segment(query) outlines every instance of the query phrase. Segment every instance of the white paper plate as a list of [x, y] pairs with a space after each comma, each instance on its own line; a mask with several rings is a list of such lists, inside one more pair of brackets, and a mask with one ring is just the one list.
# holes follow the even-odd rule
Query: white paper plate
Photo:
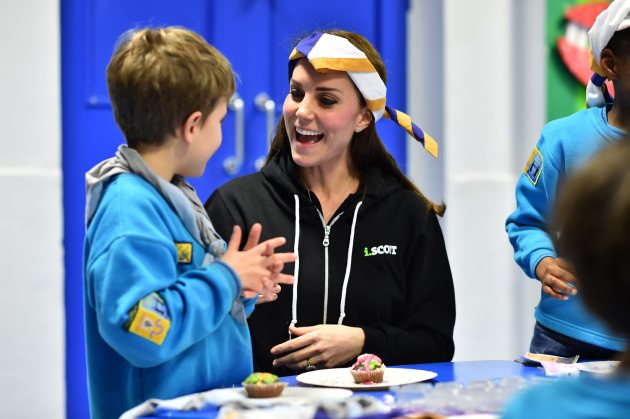
[[609, 374], [619, 365], [619, 361], [594, 361], [590, 362], [576, 363], [577, 368], [584, 372], [596, 374]]
[[[353, 392], [347, 389], [333, 388], [294, 387], [287, 386], [283, 391], [280, 396], [269, 398], [248, 398], [248, 400], [256, 404], [264, 404], [284, 402], [287, 403], [296, 403], [329, 400], [339, 400], [352, 396]], [[239, 388], [230, 389], [247, 398], [246, 390], [241, 387]]]
[[332, 387], [356, 390], [367, 390], [386, 389], [392, 386], [408, 384], [429, 380], [437, 376], [437, 373], [431, 371], [401, 368], [388, 368], [385, 369], [384, 378], [382, 383], [365, 384], [356, 384], [348, 368], [323, 369], [300, 374], [296, 378], [298, 382], [305, 384], [326, 387]]

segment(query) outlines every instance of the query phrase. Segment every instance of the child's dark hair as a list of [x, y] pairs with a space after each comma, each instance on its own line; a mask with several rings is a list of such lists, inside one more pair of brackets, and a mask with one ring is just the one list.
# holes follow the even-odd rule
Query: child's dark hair
[[616, 56], [621, 58], [630, 56], [630, 28], [627, 28], [620, 31], [615, 32], [608, 43], [606, 47], [611, 50]]
[[216, 49], [207, 43], [200, 35], [181, 27], [149, 28], [128, 31], [121, 36], [107, 68], [107, 83], [115, 119], [124, 134], [129, 146], [134, 148], [141, 143], [159, 145], [180, 126], [184, 123], [187, 117], [195, 111], [201, 111], [203, 115], [202, 122], [211, 113], [220, 97], [230, 97], [235, 89], [234, 75], [227, 59]]
[[597, 155], [581, 170], [569, 179], [560, 193], [556, 208], [555, 228], [561, 232], [556, 244], [559, 255], [566, 258], [573, 266], [578, 280], [578, 290], [588, 308], [615, 331], [630, 338], [629, 306], [630, 291], [630, 201], [630, 137], [609, 146]]

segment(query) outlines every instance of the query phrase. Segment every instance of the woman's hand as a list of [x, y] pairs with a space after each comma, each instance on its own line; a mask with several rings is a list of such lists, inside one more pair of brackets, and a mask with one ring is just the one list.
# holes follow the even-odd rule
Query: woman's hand
[[272, 348], [271, 353], [278, 357], [272, 362], [275, 367], [285, 366], [297, 370], [305, 370], [308, 364], [307, 360], [314, 366], [320, 368], [330, 368], [347, 363], [355, 358], [361, 353], [366, 338], [362, 328], [339, 325], [317, 325], [308, 327], [296, 327], [290, 326], [289, 332], [296, 337]]
[[543, 292], [551, 297], [561, 300], [567, 300], [569, 296], [577, 294], [577, 290], [573, 285], [576, 279], [569, 265], [564, 259], [560, 258], [545, 257], [540, 261], [536, 267], [536, 274], [542, 285]]

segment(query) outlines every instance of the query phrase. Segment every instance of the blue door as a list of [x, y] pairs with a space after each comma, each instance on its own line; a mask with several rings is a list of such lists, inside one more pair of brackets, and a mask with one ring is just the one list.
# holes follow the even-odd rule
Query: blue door
[[[279, 115], [288, 87], [286, 65], [288, 55], [296, 39], [315, 29], [336, 28], [354, 30], [366, 36], [380, 51], [388, 67], [388, 102], [401, 109], [405, 109], [406, 27], [407, 0], [394, 1], [376, 0], [347, 1], [333, 0], [184, 0], [176, 2], [168, 0], [61, 0], [62, 36], [62, 78], [65, 272], [67, 416], [72, 419], [89, 417], [87, 400], [82, 303], [82, 245], [84, 236], [85, 172], [98, 162], [113, 155], [116, 149], [124, 140], [113, 119], [105, 82], [105, 70], [118, 36], [132, 27], [176, 25], [185, 26], [201, 34], [227, 56], [240, 80], [223, 127], [223, 145], [210, 161], [203, 178], [191, 180], [203, 201], [215, 188], [230, 179], [256, 170], [265, 156], [269, 137]], [[378, 128], [390, 151], [404, 170], [405, 164], [405, 140], [403, 131], [383, 121]]]

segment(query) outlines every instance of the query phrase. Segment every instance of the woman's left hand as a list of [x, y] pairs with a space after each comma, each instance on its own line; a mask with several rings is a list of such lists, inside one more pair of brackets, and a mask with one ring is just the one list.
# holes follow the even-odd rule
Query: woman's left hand
[[270, 352], [278, 357], [272, 362], [275, 367], [285, 366], [297, 370], [303, 370], [310, 365], [320, 368], [330, 368], [347, 363], [355, 358], [361, 353], [365, 339], [365, 335], [362, 328], [339, 325], [317, 325], [308, 327], [296, 327], [290, 326], [289, 332], [296, 337], [272, 348]]

